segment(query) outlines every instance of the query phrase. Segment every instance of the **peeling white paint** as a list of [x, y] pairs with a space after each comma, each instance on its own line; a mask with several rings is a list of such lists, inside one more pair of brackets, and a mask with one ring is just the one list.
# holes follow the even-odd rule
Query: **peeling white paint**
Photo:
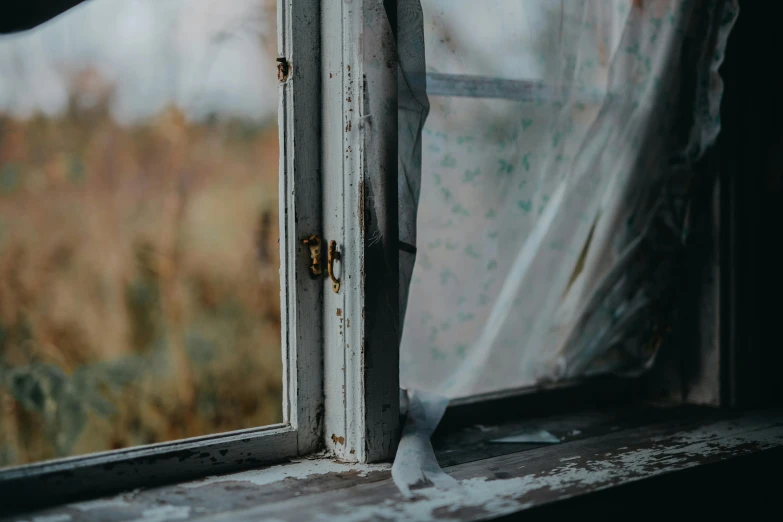
[[[450, 520], [491, 518], [517, 512], [536, 503], [565, 498], [584, 491], [591, 491], [696, 466], [710, 458], [722, 459], [748, 451], [756, 451], [781, 445], [781, 427], [770, 422], [781, 422], [781, 417], [721, 422], [683, 432], [656, 437], [642, 436], [638, 442], [646, 447], [623, 446], [610, 452], [594, 449], [587, 443], [574, 443], [572, 454], [535, 466], [538, 472], [504, 479], [495, 479], [485, 476], [491, 470], [522, 474], [530, 462], [524, 454], [489, 459], [488, 465], [462, 464], [446, 470], [457, 482], [453, 489], [426, 488], [414, 490], [414, 499], [404, 501], [394, 492], [370, 505], [361, 495], [335, 497], [339, 492], [325, 493], [314, 503], [297, 504], [292, 495], [269, 504], [260, 503], [252, 507], [218, 516], [219, 520], [297, 520], [300, 514], [309, 519], [350, 521], [391, 520]], [[332, 473], [358, 472], [361, 477], [376, 471], [389, 471], [389, 464], [361, 465], [318, 459], [298, 462], [192, 482], [179, 487], [194, 488], [227, 481], [243, 481], [262, 486], [288, 479], [300, 479]], [[150, 507], [149, 499], [135, 505], [133, 498], [137, 492], [130, 492], [113, 498], [70, 505], [82, 511], [104, 508], [133, 509], [131, 516], [140, 517], [133, 522], [171, 522], [202, 516], [203, 508], [178, 507], [167, 504], [140, 512], [141, 506]], [[15, 521], [18, 522], [70, 522], [71, 518], [63, 513]], [[637, 439], [626, 434], [619, 439], [624, 442]], [[304, 506], [315, 510], [299, 513], [296, 508]], [[291, 484], [292, 494], [296, 486]]]
[[233, 474], [209, 477], [202, 480], [183, 484], [182, 486], [188, 488], [195, 488], [217, 483], [231, 481], [249, 482], [258, 486], [262, 486], [281, 481], [287, 478], [298, 479], [304, 479], [312, 476], [333, 473], [359, 472], [359, 476], [364, 477], [370, 472], [389, 471], [392, 467], [388, 464], [367, 464], [343, 463], [331, 460], [321, 459], [317, 460], [305, 460], [288, 464], [279, 465], [259, 470], [254, 470]]
[[[463, 480], [455, 488], [443, 490], [432, 487], [416, 490], [416, 501], [402, 501], [388, 500], [381, 505], [363, 506], [346, 506], [345, 512], [338, 517], [342, 522], [358, 522], [370, 520], [394, 520], [429, 521], [433, 519], [433, 512], [438, 511], [438, 521], [461, 520], [465, 518], [457, 515], [458, 510], [466, 508], [481, 508], [489, 514], [496, 515], [510, 514], [526, 507], [525, 503], [515, 500], [524, 482], [524, 478], [488, 481], [485, 477]], [[324, 514], [315, 520], [335, 520], [334, 514]], [[453, 513], [453, 518], [448, 517]]]
[[[492, 517], [515, 513], [533, 504], [524, 498], [531, 492], [544, 488], [562, 492], [563, 497], [570, 496], [570, 486], [591, 486], [599, 488], [618, 482], [629, 482], [641, 477], [648, 477], [671, 471], [685, 469], [699, 464], [692, 456], [708, 457], [712, 455], [725, 454], [745, 444], [754, 443], [760, 450], [780, 444], [774, 440], [780, 431], [774, 428], [742, 432], [725, 437], [716, 437], [716, 433], [724, 433], [729, 426], [718, 424], [689, 432], [673, 439], [668, 437], [666, 447], [636, 449], [613, 455], [610, 459], [590, 460], [585, 463], [570, 462], [545, 474], [493, 480], [478, 477], [461, 480], [456, 488], [442, 490], [433, 487], [415, 490], [416, 498], [408, 502], [389, 500], [380, 505], [338, 504], [340, 511], [339, 520], [356, 522], [380, 519], [389, 520], [432, 520], [436, 514], [439, 520], [460, 520], [459, 510], [479, 508]], [[334, 520], [334, 512], [320, 516], [321, 520]], [[580, 458], [575, 456], [559, 460], [572, 460]], [[472, 514], [473, 519], [481, 516]]]
[[184, 520], [188, 518], [190, 514], [191, 508], [187, 506], [175, 506], [168, 505], [146, 510], [142, 512], [142, 517], [128, 522], [165, 522], [179, 520]]
[[85, 512], [98, 509], [125, 508], [130, 506], [131, 504], [126, 501], [124, 495], [116, 497], [89, 501], [72, 504], [71, 507]]
[[[703, 430], [695, 430], [676, 438], [674, 442], [684, 442], [682, 447], [671, 446], [672, 438], [668, 439], [667, 448], [647, 448], [634, 450], [614, 455], [611, 459], [591, 460], [583, 464], [574, 462], [554, 469], [544, 477], [527, 477], [535, 480], [536, 488], [545, 487], [560, 489], [577, 484], [581, 486], [592, 486], [619, 480], [630, 480], [639, 476], [650, 476], [677, 469], [683, 469], [695, 466], [699, 463], [690, 457], [697, 455], [704, 457], [724, 453], [744, 444], [755, 443], [762, 449], [774, 446], [774, 442], [767, 431], [744, 433], [716, 439], [714, 435], [717, 431], [714, 426]], [[532, 490], [528, 488], [525, 492]]]
[[71, 521], [71, 516], [67, 514], [54, 514], [56, 515], [38, 516], [33, 518], [31, 522], [67, 522]]

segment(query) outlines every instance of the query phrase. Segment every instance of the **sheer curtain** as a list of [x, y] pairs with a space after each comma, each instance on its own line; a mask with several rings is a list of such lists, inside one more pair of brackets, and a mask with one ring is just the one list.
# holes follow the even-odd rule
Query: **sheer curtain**
[[398, 0], [400, 209], [401, 248], [400, 260], [404, 321], [401, 342], [400, 385], [411, 393], [411, 409], [393, 472], [400, 489], [426, 478], [443, 488], [453, 482], [439, 471], [427, 441], [450, 398], [604, 373], [636, 374], [651, 366], [675, 305], [677, 261], [687, 230], [687, 191], [693, 165], [718, 135], [722, 84], [717, 70], [738, 8], [733, 0], [550, 0], [512, 1]]

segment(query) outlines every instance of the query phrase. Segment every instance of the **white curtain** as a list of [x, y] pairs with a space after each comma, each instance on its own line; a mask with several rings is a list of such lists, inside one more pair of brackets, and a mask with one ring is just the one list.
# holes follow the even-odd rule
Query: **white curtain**
[[[736, 8], [728, 1], [618, 0], [460, 2], [452, 0], [422, 0], [425, 45], [431, 109], [423, 131], [417, 255], [401, 343], [401, 386], [456, 397], [603, 372], [637, 372], [649, 366], [655, 354], [657, 336], [666, 324], [675, 254], [684, 234], [684, 198], [692, 164], [719, 132], [718, 107], [721, 91], [717, 69]], [[456, 78], [468, 86], [451, 90], [439, 86]]]
[[[424, 35], [415, 45], [398, 39], [404, 80], [426, 77], [429, 99], [401, 94], [401, 99], [418, 100], [418, 118], [400, 121], [401, 186], [416, 187], [416, 196], [401, 201], [401, 220], [417, 218], [412, 241], [417, 247], [401, 341], [401, 386], [412, 392], [418, 427], [407, 426], [395, 465], [395, 478], [402, 487], [424, 477], [438, 484], [425, 443], [416, 434], [428, 437], [446, 405], [421, 392], [452, 398], [602, 373], [636, 374], [650, 367], [676, 304], [676, 278], [686, 230], [687, 191], [693, 164], [717, 136], [722, 85], [717, 71], [738, 9], [733, 0], [489, 0], [485, 2], [441, 0], [399, 1], [417, 16], [400, 17], [399, 31]], [[421, 137], [421, 171], [402, 136], [416, 136], [430, 105]], [[411, 50], [418, 52], [419, 68], [412, 64]], [[403, 25], [422, 23], [423, 33]]]

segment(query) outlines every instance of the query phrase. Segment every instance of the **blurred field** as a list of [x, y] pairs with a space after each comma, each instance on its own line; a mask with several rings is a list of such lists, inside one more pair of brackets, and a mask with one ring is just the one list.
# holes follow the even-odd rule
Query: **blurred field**
[[63, 117], [20, 120], [0, 116], [0, 465], [13, 465], [55, 457], [143, 444], [280, 422], [282, 418], [277, 209], [277, 132], [275, 122], [264, 125], [214, 118], [205, 123], [189, 123], [177, 109], [169, 108], [148, 123], [123, 128], [112, 121], [106, 101], [84, 107], [73, 99]]

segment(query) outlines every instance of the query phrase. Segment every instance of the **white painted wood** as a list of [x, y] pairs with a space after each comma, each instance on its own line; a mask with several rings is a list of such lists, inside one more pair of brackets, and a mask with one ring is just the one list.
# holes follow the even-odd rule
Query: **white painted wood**
[[[321, 230], [320, 128], [318, 118], [313, 118], [322, 104], [318, 74], [320, 66], [319, 37], [319, 5], [311, 0], [280, 0], [278, 4], [278, 52], [288, 63], [288, 76], [281, 81], [279, 94], [280, 192], [281, 315], [284, 374], [284, 424], [231, 432], [49, 461], [4, 469], [0, 475], [0, 491], [25, 491], [65, 473], [74, 478], [67, 487], [60, 487], [60, 494], [80, 495], [89, 489], [99, 491], [106, 488], [136, 487], [145, 472], [160, 480], [166, 476], [179, 479], [203, 474], [206, 470], [223, 471], [247, 465], [216, 461], [238, 448], [255, 463], [274, 462], [286, 457], [310, 453], [321, 447], [323, 438], [323, 394], [322, 280], [310, 278], [308, 270], [309, 253], [300, 240]], [[181, 452], [192, 452], [198, 456], [184, 463]], [[119, 468], [126, 468], [134, 473], [127, 473]]]
[[364, 35], [362, 29], [362, 8], [365, 0], [357, 0], [343, 5], [343, 66], [342, 77], [343, 88], [342, 145], [344, 153], [342, 178], [344, 190], [343, 201], [343, 228], [345, 251], [344, 261], [345, 273], [351, 276], [344, 284], [344, 313], [346, 321], [351, 321], [351, 328], [344, 328], [344, 361], [345, 424], [346, 444], [334, 449], [343, 460], [367, 462], [364, 445], [365, 429], [364, 374], [363, 370], [365, 342], [364, 289], [363, 284], [365, 256], [364, 245], [364, 233], [359, 221], [363, 219], [364, 177], [364, 145], [361, 138], [361, 117], [364, 112], [363, 104], [364, 92], [361, 46]]
[[323, 280], [311, 278], [309, 271], [309, 251], [301, 240], [312, 234], [321, 234], [320, 130], [317, 115], [321, 103], [318, 73], [320, 65], [319, 40], [319, 5], [311, 0], [280, 0], [278, 4], [278, 55], [287, 60], [288, 76], [281, 82], [279, 113], [280, 159], [280, 216], [282, 345], [284, 366], [284, 419], [298, 432], [297, 454], [306, 454], [319, 448], [322, 442], [323, 414], [322, 318]]
[[323, 101], [321, 109], [322, 129], [322, 143], [321, 154], [323, 174], [324, 222], [324, 241], [335, 240], [342, 257], [342, 283], [339, 293], [334, 293], [329, 282], [323, 282], [324, 300], [324, 348], [325, 446], [340, 457], [355, 455], [354, 436], [347, 436], [346, 419], [347, 406], [345, 385], [346, 361], [346, 345], [350, 346], [352, 340], [344, 340], [343, 330], [348, 331], [346, 319], [352, 320], [354, 329], [358, 328], [355, 317], [347, 317], [345, 307], [345, 290], [354, 279], [351, 264], [355, 251], [346, 249], [344, 228], [343, 203], [345, 181], [343, 173], [349, 154], [343, 144], [343, 112], [349, 104], [343, 90], [345, 69], [350, 64], [343, 61], [343, 2], [321, 0], [321, 40], [322, 62], [320, 75]]
[[[397, 300], [395, 292], [391, 310], [380, 310], [378, 299], [389, 297], [384, 292], [374, 292], [368, 300], [367, 276], [385, 278], [397, 281], [396, 263], [387, 267], [381, 254], [367, 257], [389, 227], [379, 228], [378, 215], [392, 215], [396, 224], [396, 202], [392, 209], [382, 192], [376, 190], [377, 199], [369, 199], [370, 183], [392, 179], [396, 188], [396, 155], [389, 161], [389, 151], [396, 151], [396, 113], [393, 117], [395, 125], [372, 126], [379, 105], [373, 100], [393, 98], [397, 91], [380, 90], [366, 91], [365, 50], [380, 48], [378, 40], [383, 32], [365, 30], [365, 14], [368, 7], [383, 7], [381, 0], [354, 0], [346, 3], [321, 0], [323, 105], [322, 110], [322, 150], [325, 241], [337, 240], [342, 259], [342, 281], [339, 293], [333, 292], [328, 281], [324, 282], [324, 328], [325, 442], [328, 449], [343, 460], [365, 462], [391, 459], [396, 445], [398, 414], [398, 387]], [[387, 141], [394, 146], [378, 149], [368, 158], [366, 144], [370, 132], [374, 140]], [[394, 246], [391, 253], [384, 242], [385, 252], [396, 257], [397, 234], [395, 228], [388, 242]], [[380, 56], [384, 63], [395, 63], [392, 56]], [[386, 23], [385, 16], [375, 16], [375, 22]], [[375, 318], [369, 330], [367, 320], [371, 315]]]

